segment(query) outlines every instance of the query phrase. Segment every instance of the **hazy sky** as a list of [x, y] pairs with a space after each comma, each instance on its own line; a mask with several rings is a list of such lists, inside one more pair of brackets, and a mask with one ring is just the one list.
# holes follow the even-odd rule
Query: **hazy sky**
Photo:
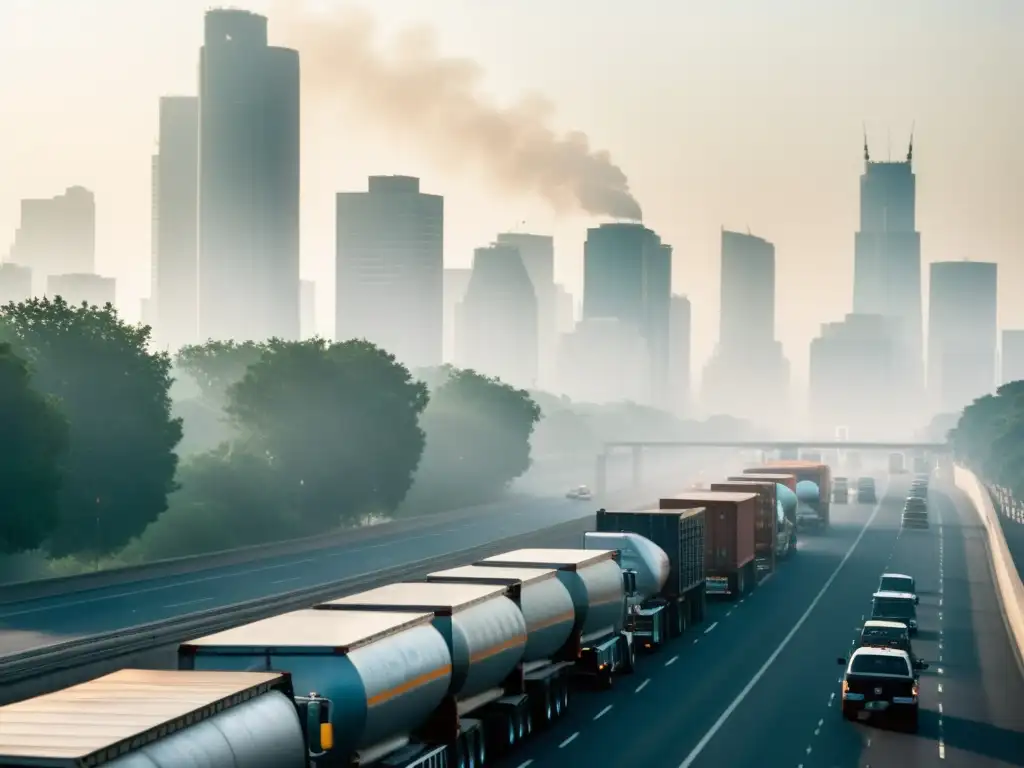
[[[913, 121], [924, 262], [968, 258], [1000, 262], [1001, 325], [1024, 327], [1024, 306], [1012, 299], [1024, 285], [1024, 0], [641, 0], [516, 0], [376, 0], [370, 5], [385, 37], [425, 21], [435, 29], [441, 54], [475, 59], [484, 70], [483, 95], [504, 106], [539, 92], [556, 105], [553, 123], [559, 131], [582, 130], [625, 171], [649, 226], [675, 247], [674, 287], [694, 301], [696, 364], [701, 365], [717, 339], [719, 227], [746, 228], [776, 243], [778, 259], [778, 331], [800, 379], [806, 376], [807, 344], [820, 325], [849, 311], [863, 122], [876, 158], [903, 156]], [[156, 146], [159, 95], [194, 94], [205, 3], [198, 0], [1, 0], [0, 10], [0, 237], [12, 242], [20, 197], [51, 196], [76, 183], [97, 194], [99, 270], [119, 280], [119, 301], [129, 319], [138, 317], [138, 299], [149, 293], [150, 157]], [[400, 173], [422, 176], [423, 189], [446, 197], [446, 264], [467, 267], [473, 250], [524, 219], [528, 230], [556, 235], [557, 275], [580, 296], [584, 231], [598, 219], [553, 211], [540, 195], [509, 195], [472, 163], [454, 163], [405, 133], [392, 134], [339, 98], [328, 100], [304, 100], [302, 276], [317, 280], [321, 331], [330, 330], [333, 307], [333, 192], [364, 188], [367, 174]], [[263, 13], [269, 1], [238, 4]]]

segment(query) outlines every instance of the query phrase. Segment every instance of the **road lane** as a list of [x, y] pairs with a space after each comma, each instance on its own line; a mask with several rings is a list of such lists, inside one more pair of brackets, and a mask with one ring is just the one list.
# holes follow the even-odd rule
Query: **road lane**
[[[594, 503], [570, 501], [560, 497], [512, 501], [489, 506], [477, 517], [444, 521], [415, 533], [386, 534], [347, 545], [225, 567], [0, 606], [0, 654], [8, 654], [61, 641], [202, 611], [359, 575], [488, 543], [493, 540], [526, 533], [593, 514]], [[679, 473], [661, 473], [660, 487], [652, 482], [646, 492], [653, 495], [678, 491], [686, 472], [703, 467], [695, 456]], [[629, 472], [622, 471], [608, 498], [643, 503], [630, 488]], [[664, 470], [666, 462], [654, 465]]]
[[[514, 768], [529, 762], [531, 768], [543, 768], [570, 765], [642, 765], [646, 768], [678, 768], [785, 640], [850, 550], [852, 559], [868, 550], [859, 539], [875, 509], [864, 505], [834, 505], [833, 524], [827, 536], [803, 536], [797, 555], [740, 603], [710, 603], [707, 623], [655, 654], [640, 658], [636, 675], [617, 679], [615, 691], [604, 693], [581, 692], [575, 697], [572, 713], [551, 730], [524, 744], [522, 749], [499, 764], [503, 768]], [[787, 741], [787, 732], [771, 733], [769, 742], [761, 742], [754, 765], [772, 765], [775, 745]], [[894, 514], [900, 500], [888, 498], [881, 504]], [[700, 765], [743, 766], [748, 763], [711, 761]], [[831, 666], [825, 668], [826, 675], [835, 672], [835, 650], [830, 650]], [[593, 718], [609, 704], [613, 708], [603, 715], [597, 728]], [[749, 733], [730, 734], [730, 741], [751, 739]], [[575, 732], [581, 735], [565, 744]]]

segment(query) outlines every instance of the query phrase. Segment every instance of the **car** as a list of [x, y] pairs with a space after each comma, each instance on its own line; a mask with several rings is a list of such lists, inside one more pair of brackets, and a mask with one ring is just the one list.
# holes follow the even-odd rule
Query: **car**
[[928, 529], [930, 525], [928, 517], [927, 504], [926, 500], [918, 497], [909, 497], [905, 504], [901, 519], [901, 526], [905, 529]]
[[832, 483], [832, 493], [833, 501], [837, 503], [847, 503], [849, 498], [849, 485], [847, 477], [834, 477]]
[[565, 498], [576, 500], [592, 500], [592, 491], [586, 486], [579, 486], [568, 491]]
[[862, 477], [857, 479], [856, 490], [858, 503], [877, 503], [876, 489], [874, 479], [870, 477]]
[[905, 574], [888, 572], [882, 574], [877, 590], [877, 592], [895, 592], [914, 595], [915, 604], [919, 604], [919, 599], [916, 592], [916, 583], [913, 577]]
[[919, 698], [918, 672], [928, 667], [926, 662], [912, 660], [908, 652], [896, 648], [869, 647], [857, 648], [849, 658], [839, 657], [836, 661], [845, 668], [841, 683], [841, 711], [844, 719], [853, 720], [879, 715], [901, 722], [910, 732], [918, 732]]
[[905, 651], [910, 657], [912, 661], [916, 658], [913, 652], [907, 623], [878, 620], [869, 620], [864, 623], [858, 643], [858, 647], [873, 647], [892, 648]]
[[870, 618], [874, 620], [894, 621], [906, 624], [910, 635], [915, 636], [918, 628], [916, 611], [917, 599], [916, 594], [891, 591], [876, 591], [872, 597], [872, 610]]

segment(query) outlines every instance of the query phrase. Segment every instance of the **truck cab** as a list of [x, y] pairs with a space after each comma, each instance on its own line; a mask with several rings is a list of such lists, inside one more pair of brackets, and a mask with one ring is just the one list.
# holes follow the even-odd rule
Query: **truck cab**
[[915, 659], [910, 639], [908, 627], [905, 623], [877, 620], [869, 620], [864, 623], [857, 647], [872, 647], [891, 648], [907, 652], [912, 660]]

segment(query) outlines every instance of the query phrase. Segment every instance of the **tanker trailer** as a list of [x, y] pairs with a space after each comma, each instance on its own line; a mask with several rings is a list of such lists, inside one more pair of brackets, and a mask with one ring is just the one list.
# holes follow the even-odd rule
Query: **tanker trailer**
[[629, 597], [635, 593], [635, 573], [621, 569], [618, 552], [581, 549], [538, 549], [517, 550], [489, 557], [474, 564], [483, 567], [554, 569], [573, 599], [575, 616], [571, 640], [578, 673], [595, 678], [602, 686], [611, 687], [614, 672], [633, 673], [635, 663], [635, 650], [632, 634], [626, 630], [625, 624]]
[[[431, 613], [434, 627], [442, 636], [452, 659], [448, 690], [424, 733], [424, 740], [429, 744], [446, 746], [452, 764], [483, 765], [491, 745], [508, 746], [507, 735], [515, 736], [530, 725], [530, 711], [522, 667], [527, 640], [527, 627], [522, 611], [508, 596], [508, 587], [484, 584], [404, 582], [388, 585], [318, 604], [314, 609], [331, 615], [353, 611]], [[404, 685], [417, 678], [410, 676], [395, 681]], [[397, 655], [390, 663], [400, 664], [403, 656]], [[397, 763], [388, 761], [389, 768]]]
[[427, 576], [427, 582], [501, 585], [509, 589], [509, 595], [520, 606], [526, 624], [527, 639], [523, 657], [523, 669], [525, 690], [531, 708], [528, 716], [517, 723], [509, 719], [509, 727], [517, 726], [517, 732], [508, 734], [507, 741], [510, 745], [530, 732], [534, 722], [548, 724], [562, 714], [568, 701], [568, 678], [576, 662], [576, 643], [572, 642], [575, 617], [574, 603], [567, 588], [557, 577], [557, 571], [552, 569], [509, 568], [468, 565], [432, 573]]
[[[330, 702], [319, 698], [296, 699], [288, 674], [273, 672], [202, 672], [124, 669], [71, 687], [0, 707], [0, 766], [36, 766], [40, 768], [78, 768], [85, 766], [120, 768], [308, 768], [307, 743], [320, 755], [330, 752], [332, 735], [329, 720]], [[317, 730], [306, 737], [307, 722]]]
[[638, 597], [631, 611], [634, 642], [648, 649], [659, 645], [666, 639], [680, 636], [690, 626], [704, 620], [704, 558], [705, 515], [701, 508], [684, 510], [598, 511], [596, 523], [597, 532], [585, 534], [585, 547], [619, 549], [622, 568], [635, 571]]
[[776, 557], [779, 549], [778, 542], [780, 530], [777, 520], [778, 484], [770, 480], [753, 480], [731, 481], [711, 483], [710, 490], [715, 491], [755, 492], [759, 497], [759, 505], [755, 528], [755, 561], [757, 574], [759, 580], [776, 570], [777, 564]]
[[797, 483], [797, 491], [798, 507], [797, 518], [798, 526], [803, 530], [811, 529], [818, 530], [824, 525], [819, 513], [817, 504], [820, 496], [820, 490], [817, 484], [809, 480], [802, 480]]
[[[802, 481], [808, 481], [814, 483], [818, 489], [818, 499], [807, 499], [807, 505], [813, 507], [818, 516], [819, 522], [818, 528], [827, 528], [830, 522], [830, 510], [832, 491], [831, 471], [829, 466], [823, 462], [801, 461], [777, 461], [744, 471], [749, 472], [792, 475], [798, 484]], [[796, 492], [796, 486], [792, 490]]]
[[791, 533], [789, 548], [791, 552], [796, 550], [797, 542], [797, 502], [795, 493], [797, 480], [796, 475], [785, 470], [775, 470], [768, 468], [759, 468], [745, 469], [743, 474], [730, 476], [728, 481], [739, 480], [772, 481], [783, 487], [777, 490], [777, 501], [782, 501], [786, 516], [790, 524], [788, 527]]
[[416, 765], [418, 760], [445, 755], [448, 746], [430, 740], [434, 717], [446, 697], [453, 675], [452, 657], [443, 635], [433, 626], [430, 612], [339, 612], [308, 609], [278, 615], [187, 642], [179, 647], [179, 667], [183, 669], [236, 671], [245, 670], [287, 670], [299, 691], [316, 691], [330, 701], [330, 719], [334, 739], [328, 764], [367, 766], [389, 757], [393, 766]]

